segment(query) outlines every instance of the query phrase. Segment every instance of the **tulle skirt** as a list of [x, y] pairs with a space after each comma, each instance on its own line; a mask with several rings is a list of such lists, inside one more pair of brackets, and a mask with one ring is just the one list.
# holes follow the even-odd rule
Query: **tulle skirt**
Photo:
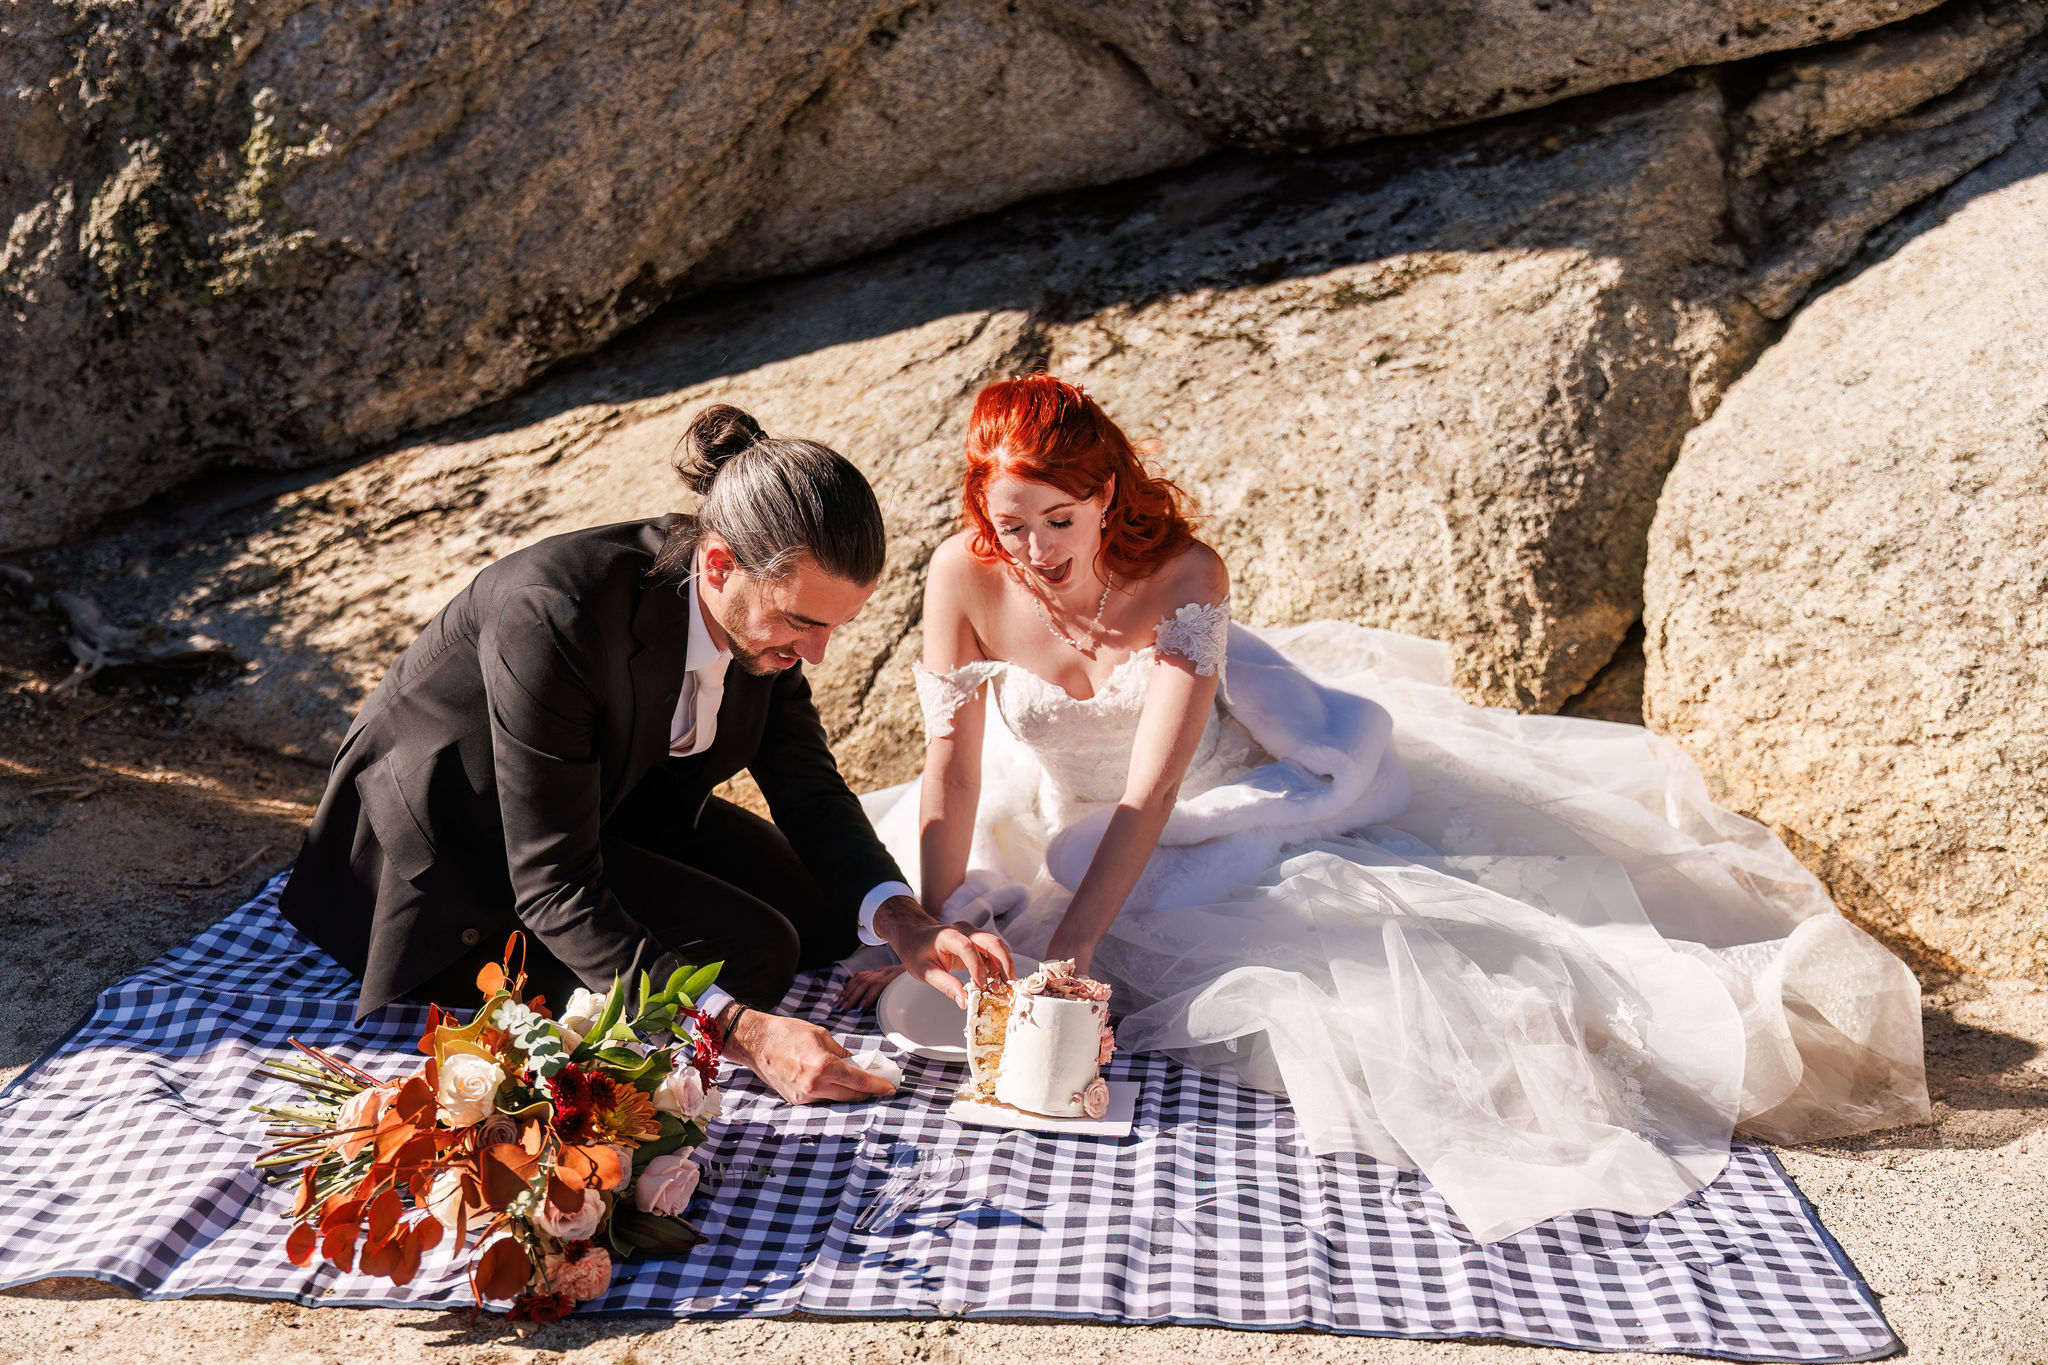
[[[1262, 635], [1302, 668], [1388, 708], [1412, 793], [1406, 812], [1377, 826], [1289, 847], [1255, 884], [1214, 888], [1213, 900], [1166, 910], [1126, 905], [1095, 954], [1094, 973], [1115, 986], [1119, 1046], [1163, 1053], [1288, 1098], [1312, 1152], [1356, 1152], [1425, 1172], [1477, 1241], [1497, 1240], [1555, 1215], [1591, 1207], [1647, 1216], [1675, 1204], [1719, 1174], [1734, 1130], [1786, 1142], [1928, 1121], [1917, 983], [1901, 961], [1839, 915], [1820, 885], [1765, 828], [1712, 804], [1697, 768], [1673, 745], [1638, 727], [1473, 707], [1454, 694], [1442, 645], [1328, 621]], [[1040, 956], [1069, 898], [1043, 867], [1054, 818], [1013, 795], [982, 802], [994, 814], [977, 833], [977, 869], [948, 912], [993, 919], [1012, 944]], [[916, 867], [915, 783], [866, 798], [878, 828], [904, 867]], [[993, 743], [984, 764], [984, 793], [1003, 791], [1004, 747]]]

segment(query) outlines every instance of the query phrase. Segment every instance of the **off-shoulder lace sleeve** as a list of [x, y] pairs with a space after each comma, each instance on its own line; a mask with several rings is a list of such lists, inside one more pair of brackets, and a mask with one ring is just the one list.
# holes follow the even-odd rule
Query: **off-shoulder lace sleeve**
[[1193, 664], [1200, 676], [1212, 676], [1225, 658], [1230, 615], [1228, 599], [1214, 604], [1189, 603], [1162, 620], [1157, 629], [1155, 648], [1158, 653], [1179, 655]]
[[912, 670], [928, 739], [942, 738], [951, 734], [956, 713], [1004, 666], [998, 661], [974, 661], [946, 673], [936, 673], [915, 663]]

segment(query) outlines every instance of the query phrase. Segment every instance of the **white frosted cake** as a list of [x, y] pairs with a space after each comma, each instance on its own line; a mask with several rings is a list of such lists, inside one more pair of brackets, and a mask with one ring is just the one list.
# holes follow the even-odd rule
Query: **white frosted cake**
[[1047, 1116], [1102, 1118], [1108, 1111], [1108, 1089], [1099, 1072], [1114, 1051], [1108, 1006], [1110, 987], [1075, 972], [1072, 960], [1047, 962], [1028, 977], [982, 989], [971, 983], [968, 988], [967, 1048], [970, 1074], [969, 1095]]

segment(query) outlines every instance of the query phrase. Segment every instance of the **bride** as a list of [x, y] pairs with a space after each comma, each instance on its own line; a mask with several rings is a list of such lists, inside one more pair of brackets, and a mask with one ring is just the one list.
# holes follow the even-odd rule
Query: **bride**
[[[1732, 1130], [1787, 1142], [1928, 1120], [1916, 984], [1907, 967], [1839, 915], [1818, 883], [1759, 825], [1712, 805], [1696, 768], [1671, 745], [1636, 727], [1471, 707], [1453, 693], [1442, 645], [1335, 622], [1258, 633], [1230, 622], [1227, 566], [1192, 533], [1178, 488], [1148, 471], [1126, 436], [1081, 388], [1044, 374], [989, 385], [977, 398], [967, 438], [966, 530], [941, 545], [928, 571], [919, 688], [928, 741], [922, 781], [868, 797], [869, 812], [934, 913], [995, 924], [1024, 952], [1066, 958], [1115, 987], [1123, 1049], [1156, 1050], [1289, 1099], [1312, 1152], [1355, 1152], [1425, 1172], [1477, 1240], [1494, 1240], [1573, 1209], [1652, 1215], [1711, 1181], [1726, 1162]], [[856, 975], [847, 999], [869, 1000], [888, 971]]]

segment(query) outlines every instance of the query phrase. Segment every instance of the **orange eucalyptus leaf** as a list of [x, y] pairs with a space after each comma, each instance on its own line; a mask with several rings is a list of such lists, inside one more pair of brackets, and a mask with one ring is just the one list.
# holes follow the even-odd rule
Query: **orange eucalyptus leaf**
[[523, 1290], [532, 1273], [531, 1263], [526, 1253], [515, 1239], [508, 1237], [493, 1244], [483, 1255], [477, 1267], [478, 1296], [485, 1299], [499, 1299], [512, 1298]]
[[355, 1244], [358, 1230], [356, 1224], [350, 1222], [325, 1231], [322, 1242], [322, 1253], [326, 1259], [334, 1263], [345, 1272], [353, 1269]]
[[388, 1240], [397, 1226], [403, 1211], [400, 1199], [395, 1189], [387, 1189], [370, 1202], [365, 1212], [366, 1246], [376, 1246]]
[[398, 1243], [394, 1241], [366, 1244], [361, 1253], [358, 1268], [363, 1274], [383, 1278], [391, 1278], [400, 1258]]
[[[411, 1226], [400, 1228], [400, 1233], [392, 1242], [396, 1252], [396, 1261], [389, 1274], [394, 1284], [402, 1286], [410, 1282], [419, 1269], [423, 1250], [421, 1241]], [[427, 1224], [439, 1228], [430, 1218]]]
[[547, 1201], [565, 1214], [574, 1214], [581, 1210], [585, 1197], [584, 1190], [561, 1179], [559, 1175], [550, 1173], [547, 1183]]
[[295, 1219], [303, 1218], [317, 1203], [316, 1195], [315, 1172], [318, 1163], [309, 1161], [303, 1169], [299, 1188], [289, 1215]]
[[416, 1128], [422, 1129], [434, 1126], [438, 1108], [434, 1084], [427, 1073], [435, 1071], [435, 1065], [431, 1060], [422, 1072], [406, 1080], [399, 1088], [398, 1094], [387, 1112]]
[[610, 1190], [620, 1188], [626, 1184], [631, 1174], [630, 1157], [617, 1147], [607, 1144], [586, 1144], [563, 1147], [557, 1167], [569, 1179], [586, 1189]]
[[368, 1200], [338, 1197], [325, 1207], [318, 1222], [323, 1236], [331, 1234], [340, 1227], [356, 1227], [360, 1222]]
[[478, 1156], [478, 1170], [485, 1204], [495, 1211], [504, 1209], [519, 1195], [529, 1188], [538, 1170], [538, 1159], [514, 1144], [498, 1143], [485, 1148]]
[[287, 1238], [286, 1247], [287, 1256], [294, 1265], [301, 1267], [309, 1265], [315, 1251], [318, 1239], [314, 1226], [310, 1223], [299, 1223]]

